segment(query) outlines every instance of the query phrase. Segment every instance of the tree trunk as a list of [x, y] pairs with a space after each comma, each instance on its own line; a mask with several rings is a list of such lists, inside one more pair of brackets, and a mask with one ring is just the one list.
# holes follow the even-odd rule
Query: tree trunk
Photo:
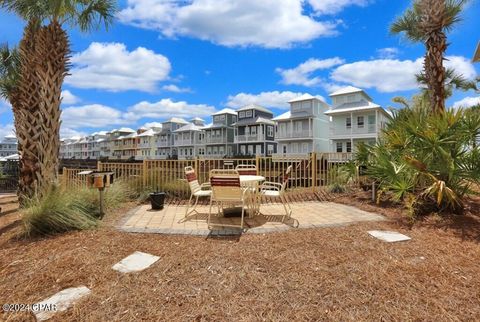
[[20, 167], [19, 188], [18, 192], [20, 203], [24, 203], [25, 200], [34, 196], [38, 189], [37, 177], [36, 174], [39, 168], [39, 153], [41, 145], [38, 139], [41, 127], [38, 121], [41, 117], [39, 107], [40, 103], [39, 86], [40, 85], [35, 73], [37, 62], [35, 55], [35, 40], [39, 27], [37, 21], [30, 21], [24, 30], [24, 34], [19, 46], [20, 62], [20, 76], [18, 85], [19, 97], [19, 102], [18, 106], [13, 105], [13, 109], [15, 120], [16, 133], [18, 140], [18, 144], [20, 157]]
[[21, 157], [20, 164], [19, 195], [20, 202], [35, 196], [41, 197], [56, 183], [58, 174], [58, 159], [60, 143], [59, 133], [60, 127], [60, 119], [61, 89], [64, 78], [68, 71], [69, 49], [69, 43], [67, 35], [56, 21], [40, 28], [37, 22], [30, 22], [25, 29], [23, 37], [19, 47], [21, 69], [19, 83], [19, 103], [18, 108], [14, 107], [15, 123]]
[[443, 65], [444, 55], [447, 48], [446, 36], [443, 30], [444, 26], [443, 16], [445, 18], [445, 0], [422, 0], [422, 28], [427, 36], [425, 41], [426, 51], [424, 65], [424, 72], [427, 80], [428, 90], [432, 111], [435, 113], [443, 113], [445, 110], [445, 101], [446, 97], [445, 86], [445, 69]]
[[55, 20], [47, 26], [42, 27], [38, 34], [38, 39], [36, 48], [36, 55], [43, 58], [37, 66], [36, 74], [40, 85], [40, 114], [42, 117], [39, 123], [41, 124], [41, 131], [39, 137], [42, 147], [39, 156], [39, 170], [36, 174], [37, 180], [40, 184], [42, 194], [46, 192], [51, 186], [57, 182], [59, 161], [61, 113], [61, 93], [63, 81], [68, 71], [69, 49], [69, 43], [67, 34]]

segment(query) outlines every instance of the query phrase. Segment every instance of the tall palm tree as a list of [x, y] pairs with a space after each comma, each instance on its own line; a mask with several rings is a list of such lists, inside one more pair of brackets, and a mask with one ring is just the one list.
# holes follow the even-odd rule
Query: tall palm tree
[[35, 195], [42, 196], [57, 179], [58, 169], [60, 117], [61, 92], [64, 79], [69, 69], [70, 45], [65, 26], [78, 27], [81, 31], [86, 32], [96, 28], [103, 24], [107, 27], [112, 23], [116, 10], [116, 1], [112, 0], [0, 0], [0, 7], [17, 14], [27, 22], [19, 48], [20, 61], [18, 83], [19, 100], [18, 108], [13, 108], [14, 112], [16, 131], [19, 136], [19, 146], [22, 159], [20, 172], [21, 176], [19, 194], [29, 197]]
[[469, 0], [414, 0], [412, 7], [406, 10], [403, 15], [396, 20], [391, 26], [391, 32], [395, 34], [403, 33], [408, 40], [415, 42], [424, 42], [426, 49], [425, 59], [423, 70], [424, 76], [427, 81], [430, 103], [433, 111], [441, 113], [445, 111], [445, 105], [446, 91], [445, 87], [446, 73], [443, 63], [446, 49], [448, 48], [446, 33], [449, 31], [461, 20], [460, 15], [465, 4]]

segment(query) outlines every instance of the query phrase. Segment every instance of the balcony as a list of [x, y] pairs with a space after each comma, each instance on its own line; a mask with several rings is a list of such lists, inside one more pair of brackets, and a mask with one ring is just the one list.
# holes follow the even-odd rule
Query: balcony
[[279, 139], [286, 139], [305, 138], [313, 138], [313, 131], [305, 130], [301, 131], [278, 131], [276, 134], [276, 138]]
[[174, 145], [177, 146], [191, 146], [199, 143], [194, 143], [194, 140], [190, 139], [175, 139], [174, 141]]
[[251, 135], [237, 135], [235, 138], [235, 143], [250, 142], [256, 142], [263, 141], [265, 140], [265, 136], [262, 134], [258, 134], [254, 135], [250, 134]]
[[227, 143], [227, 138], [225, 137], [205, 137], [204, 143], [207, 144], [223, 144]]
[[330, 136], [331, 138], [336, 137], [372, 137], [376, 135], [377, 134], [376, 125], [374, 124], [369, 124], [361, 128], [356, 127], [346, 128], [346, 126], [338, 127], [331, 127], [330, 130]]
[[157, 147], [170, 147], [170, 142], [168, 141], [157, 141], [156, 144]]
[[152, 146], [151, 142], [143, 142], [139, 143], [137, 147], [141, 149], [147, 149], [152, 148]]

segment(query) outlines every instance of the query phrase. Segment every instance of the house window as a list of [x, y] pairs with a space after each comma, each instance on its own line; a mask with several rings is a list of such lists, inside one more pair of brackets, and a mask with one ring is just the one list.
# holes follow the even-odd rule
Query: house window
[[238, 114], [239, 118], [244, 118], [245, 116], [245, 112], [243, 112], [245, 111], [239, 112], [239, 116]]
[[346, 152], [348, 153], [352, 152], [352, 145], [351, 141], [347, 141], [346, 144]]
[[301, 102], [296, 102], [298, 103], [293, 103], [291, 107], [292, 111], [295, 111], [301, 109]]
[[347, 117], [346, 120], [346, 127], [347, 129], [351, 129], [351, 117]]
[[347, 98], [347, 102], [350, 103], [354, 102], [355, 100], [355, 96], [354, 94], [352, 95], [348, 95]]
[[247, 110], [245, 114], [247, 118], [252, 117], [253, 116], [252, 111], [252, 110]]
[[364, 116], [358, 116], [357, 119], [357, 127], [360, 128], [364, 128]]
[[340, 153], [343, 152], [343, 146], [342, 142], [337, 142], [336, 145], [336, 152]]
[[257, 130], [256, 126], [253, 126], [249, 129], [252, 129], [250, 131], [251, 135], [256, 135], [256, 128]]
[[267, 129], [267, 134], [269, 137], [273, 137], [273, 126], [268, 126]]

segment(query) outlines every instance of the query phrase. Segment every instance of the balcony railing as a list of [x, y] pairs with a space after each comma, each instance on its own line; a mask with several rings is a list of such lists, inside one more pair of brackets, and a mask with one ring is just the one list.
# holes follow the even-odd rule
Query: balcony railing
[[227, 138], [225, 137], [206, 137], [204, 141], [205, 144], [218, 144], [227, 143]]
[[156, 144], [157, 147], [168, 147], [170, 146], [170, 142], [168, 141], [157, 141]]
[[191, 139], [177, 139], [175, 140], [174, 141], [174, 145], [184, 146], [187, 145], [191, 145], [198, 144], [198, 143]]
[[253, 135], [249, 134], [251, 135], [237, 135], [235, 138], [235, 142], [250, 142], [263, 141], [265, 140], [265, 136], [263, 134], [259, 134]]
[[374, 134], [377, 132], [376, 129], [376, 125], [374, 124], [369, 124], [367, 125], [366, 125], [362, 128], [355, 127], [351, 128], [346, 128], [345, 126], [341, 127], [331, 127], [330, 130], [330, 136], [343, 135], [359, 135], [370, 134]]
[[284, 132], [282, 131], [278, 131], [276, 134], [276, 138], [279, 139], [298, 138], [309, 138], [313, 137], [313, 131], [305, 130], [301, 131], [288, 131]]

